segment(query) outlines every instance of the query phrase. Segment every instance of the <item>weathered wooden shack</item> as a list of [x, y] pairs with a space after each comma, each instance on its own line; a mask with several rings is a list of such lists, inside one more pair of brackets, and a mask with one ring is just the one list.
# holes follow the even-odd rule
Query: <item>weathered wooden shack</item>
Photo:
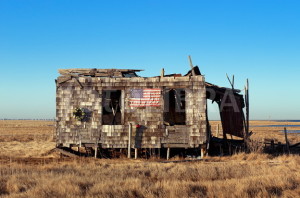
[[[126, 69], [59, 69], [60, 76], [56, 79], [56, 119], [57, 147], [61, 148], [80, 147], [90, 147], [98, 149], [126, 149], [131, 157], [131, 150], [136, 150], [135, 155], [141, 149], [165, 149], [168, 153], [171, 148], [192, 148], [202, 150], [202, 156], [211, 135], [207, 115], [207, 98], [217, 102], [221, 108], [222, 104], [225, 110], [221, 114], [224, 132], [242, 137], [244, 133], [243, 108], [243, 96], [238, 94], [239, 90], [224, 88], [205, 82], [205, 78], [200, 72], [196, 66], [185, 75], [176, 74], [166, 75], [162, 72], [161, 76], [151, 77], [140, 77], [136, 73], [142, 70]], [[226, 104], [232, 104], [231, 99], [235, 100], [236, 106]], [[235, 106], [239, 109], [236, 113]]]

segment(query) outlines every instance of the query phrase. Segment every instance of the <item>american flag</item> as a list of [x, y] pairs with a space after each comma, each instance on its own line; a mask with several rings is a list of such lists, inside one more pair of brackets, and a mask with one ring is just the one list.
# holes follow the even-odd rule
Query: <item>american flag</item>
[[128, 104], [132, 107], [136, 107], [153, 106], [160, 106], [161, 89], [131, 89], [130, 92], [131, 97], [130, 98], [130, 104]]

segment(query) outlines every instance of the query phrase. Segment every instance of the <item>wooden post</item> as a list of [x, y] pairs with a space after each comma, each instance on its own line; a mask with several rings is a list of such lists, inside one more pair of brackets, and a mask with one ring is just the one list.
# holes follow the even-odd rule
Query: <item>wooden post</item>
[[165, 77], [164, 76], [164, 72], [165, 74], [164, 68], [162, 68], [161, 73], [161, 78]]
[[170, 156], [170, 148], [168, 146], [167, 151], [167, 160], [169, 160]]
[[249, 131], [249, 81], [247, 78], [246, 87], [246, 115], [247, 129], [246, 134], [248, 137]]
[[285, 138], [286, 144], [286, 149], [288, 152], [289, 153], [290, 153], [289, 142], [288, 140], [286, 127], [284, 127]]
[[281, 149], [279, 150], [283, 151], [281, 142], [278, 142], [277, 146], [277, 150]]
[[96, 141], [95, 148], [95, 158], [97, 158], [98, 146], [98, 141]]
[[135, 159], [137, 159], [138, 155], [138, 150], [139, 149], [135, 148]]
[[204, 157], [204, 148], [201, 148], [201, 156], [200, 156], [202, 160]]
[[231, 143], [228, 144], [229, 150], [229, 155], [232, 155], [232, 152]]
[[217, 126], [217, 130], [216, 137], [220, 136], [219, 135], [219, 123]]
[[223, 156], [223, 149], [221, 144], [219, 145], [220, 151], [220, 156]]
[[158, 149], [158, 155], [160, 159], [161, 157], [161, 148]]
[[131, 158], [131, 141], [132, 129], [132, 125], [133, 124], [129, 123], [128, 138], [128, 158]]
[[95, 156], [93, 157], [97, 158], [98, 146], [95, 146]]
[[232, 87], [232, 90], [234, 90], [234, 76], [233, 74], [232, 81], [230, 80], [228, 74], [226, 73], [227, 78], [229, 82]]
[[275, 149], [275, 147], [274, 140], [271, 140], [271, 144], [270, 142], [271, 146], [272, 153]]
[[192, 74], [192, 76], [195, 76], [196, 75], [194, 69], [194, 68], [191, 57], [190, 55], [188, 56], [189, 60]]

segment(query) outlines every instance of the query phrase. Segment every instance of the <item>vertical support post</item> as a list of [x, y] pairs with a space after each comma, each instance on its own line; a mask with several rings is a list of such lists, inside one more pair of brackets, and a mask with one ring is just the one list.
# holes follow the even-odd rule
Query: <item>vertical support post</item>
[[95, 146], [95, 156], [93, 157], [97, 158], [98, 146], [98, 141], [96, 141]]
[[204, 148], [201, 148], [201, 156], [200, 156], [202, 160], [204, 157]]
[[275, 146], [274, 139], [273, 141], [272, 139], [270, 143], [272, 152], [275, 150]]
[[128, 138], [128, 158], [131, 158], [131, 143], [132, 129], [132, 123], [129, 123]]
[[158, 149], [158, 155], [160, 159], [161, 157], [161, 148]]
[[219, 145], [220, 151], [220, 156], [223, 156], [223, 149], [221, 144]]
[[123, 89], [121, 92], [121, 110], [120, 108], [121, 112], [121, 123], [124, 124], [126, 123], [124, 123], [125, 121], [125, 92]]
[[168, 146], [167, 151], [167, 160], [169, 160], [170, 156], [170, 148]]
[[161, 73], [161, 78], [165, 77], [164, 76], [164, 72], [165, 74], [164, 68], [162, 68]]
[[138, 155], [138, 150], [139, 149], [135, 148], [135, 159], [137, 159]]
[[249, 81], [247, 78], [246, 87], [246, 117], [247, 127], [246, 134], [248, 137], [249, 131]]
[[288, 140], [286, 127], [284, 127], [285, 138], [286, 144], [286, 149], [288, 152], [289, 153], [290, 153], [289, 142]]
[[220, 136], [219, 135], [219, 123], [217, 126], [217, 130], [216, 137]]
[[283, 151], [281, 142], [278, 142], [277, 145], [277, 150], [279, 150]]

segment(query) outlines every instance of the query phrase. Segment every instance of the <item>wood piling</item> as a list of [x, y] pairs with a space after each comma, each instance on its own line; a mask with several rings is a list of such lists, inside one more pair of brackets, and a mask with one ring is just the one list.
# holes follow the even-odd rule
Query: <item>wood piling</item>
[[135, 159], [137, 159], [138, 155], [138, 150], [139, 149], [135, 148]]
[[284, 130], [286, 145], [286, 150], [289, 154], [290, 152], [290, 147], [287, 135], [287, 131], [285, 126], [284, 128]]
[[169, 160], [170, 156], [170, 148], [168, 146], [167, 151], [167, 160]]
[[132, 129], [132, 123], [129, 123], [128, 138], [128, 158], [131, 158], [131, 143]]

